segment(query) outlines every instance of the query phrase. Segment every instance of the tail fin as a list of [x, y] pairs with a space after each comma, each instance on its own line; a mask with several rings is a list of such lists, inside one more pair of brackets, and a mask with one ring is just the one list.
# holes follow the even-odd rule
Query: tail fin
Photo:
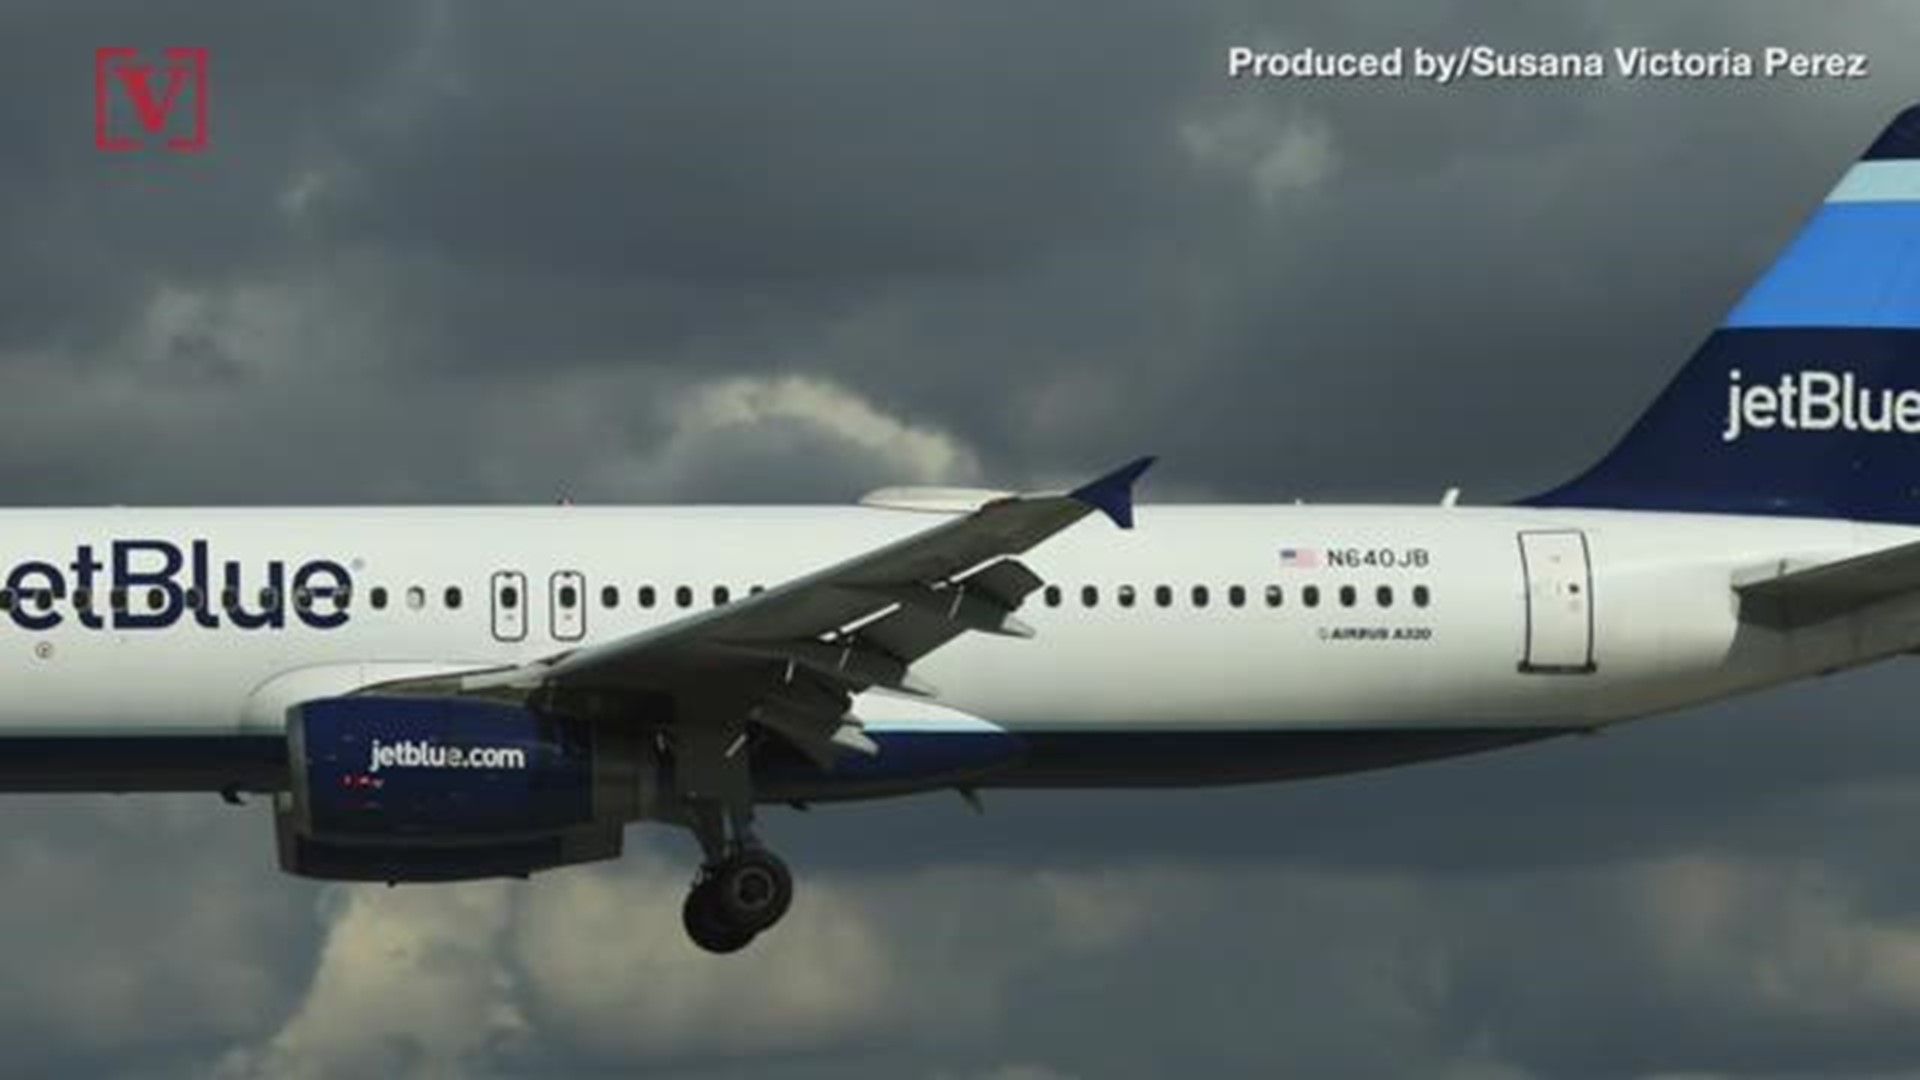
[[1583, 476], [1525, 502], [1532, 505], [1817, 516], [1920, 524], [1920, 105], [1901, 112], [1842, 178], [1807, 224], [1613, 450]]

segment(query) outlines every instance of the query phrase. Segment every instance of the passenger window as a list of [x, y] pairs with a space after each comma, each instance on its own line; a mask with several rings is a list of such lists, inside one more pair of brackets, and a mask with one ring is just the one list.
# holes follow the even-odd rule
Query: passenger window
[[1231, 606], [1237, 608], [1244, 607], [1246, 600], [1246, 591], [1244, 587], [1239, 585], [1233, 585], [1228, 590], [1228, 601]]
[[1081, 591], [1081, 601], [1084, 607], [1092, 608], [1098, 606], [1098, 588], [1093, 585], [1085, 585]]
[[423, 609], [426, 603], [426, 593], [424, 588], [419, 586], [409, 586], [406, 593], [406, 603], [408, 608], [415, 611]]
[[[148, 606], [152, 611], [159, 611], [164, 609], [166, 605], [166, 594], [164, 589], [157, 587], [149, 589], [147, 596]], [[47, 590], [39, 590], [38, 597], [42, 611], [51, 606], [51, 593]]]
[[1047, 585], [1042, 593], [1045, 604], [1049, 607], [1058, 607], [1062, 599], [1062, 589], [1056, 585]]
[[238, 595], [237, 590], [229, 588], [221, 590], [220, 602], [223, 609], [230, 611], [238, 607]]
[[[201, 608], [202, 595], [199, 589], [194, 587], [189, 587], [185, 592], [185, 606], [191, 610], [197, 610]], [[75, 592], [75, 601], [77, 607], [85, 607], [80, 603], [83, 590]]]
[[1122, 608], [1132, 608], [1136, 601], [1136, 591], [1133, 585], [1128, 584], [1117, 587], [1117, 601]]
[[1320, 591], [1317, 585], [1308, 585], [1302, 588], [1302, 601], [1308, 607], [1317, 607], [1320, 599]]
[[1339, 590], [1339, 599], [1342, 607], [1353, 607], [1357, 601], [1357, 591], [1353, 585], [1342, 585]]
[[[384, 610], [388, 602], [388, 590], [383, 586], [376, 586], [370, 590], [369, 599], [371, 607], [377, 610]], [[507, 607], [513, 607], [517, 602], [517, 591], [510, 589], [503, 591], [503, 601]]]
[[11, 610], [14, 604], [14, 594], [12, 590], [0, 589], [0, 611]]
[[578, 590], [573, 584], [563, 584], [558, 591], [558, 598], [560, 606], [564, 609], [571, 610], [577, 607], [580, 599]]
[[311, 589], [303, 587], [296, 590], [294, 596], [296, 608], [301, 611], [307, 611], [311, 609], [313, 602], [313, 593]]
[[92, 604], [92, 596], [89, 589], [82, 587], [73, 590], [72, 596], [75, 609], [82, 612], [90, 612]]
[[1281, 586], [1276, 584], [1266, 586], [1265, 593], [1265, 603], [1270, 608], [1277, 608], [1283, 605], [1283, 590]]
[[619, 591], [617, 587], [612, 585], [602, 587], [601, 594], [601, 600], [603, 608], [612, 609], [618, 606], [619, 600]]
[[1393, 604], [1393, 590], [1391, 586], [1381, 585], [1376, 590], [1376, 599], [1379, 606], [1383, 608], [1390, 608]]
[[115, 611], [125, 611], [127, 607], [127, 593], [125, 589], [117, 587], [110, 590], [109, 595], [109, 601], [111, 608]]
[[447, 586], [443, 592], [445, 605], [449, 610], [457, 610], [462, 606], [463, 600], [462, 590], [457, 586]]
[[730, 602], [731, 596], [730, 590], [724, 585], [714, 586], [712, 593], [712, 597], [714, 606], [723, 606]]
[[693, 593], [690, 587], [683, 585], [676, 587], [675, 595], [676, 604], [682, 608], [689, 608], [693, 602]]
[[640, 607], [644, 609], [651, 609], [655, 605], [657, 597], [655, 588], [650, 585], [642, 585], [638, 591], [638, 602]]
[[1414, 606], [1423, 608], [1428, 607], [1430, 600], [1430, 593], [1426, 585], [1416, 585], [1411, 592]]
[[1173, 592], [1170, 586], [1160, 585], [1155, 587], [1155, 601], [1158, 606], [1163, 608], [1171, 606], [1173, 599]]
[[[519, 604], [519, 594], [517, 588], [509, 585], [501, 588], [499, 596], [501, 607], [507, 610], [512, 610], [517, 608]], [[383, 607], [385, 602], [384, 590], [377, 588], [373, 591], [374, 607]]]
[[749, 596], [757, 595], [765, 591], [765, 586], [760, 584], [753, 584], [748, 591]]
[[1191, 595], [1193, 606], [1197, 608], [1203, 608], [1207, 606], [1209, 601], [1209, 589], [1203, 585], [1192, 586]]

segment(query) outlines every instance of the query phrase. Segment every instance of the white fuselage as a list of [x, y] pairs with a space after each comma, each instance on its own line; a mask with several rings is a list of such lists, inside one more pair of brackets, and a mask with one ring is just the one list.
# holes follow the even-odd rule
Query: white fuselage
[[[1087, 521], [1022, 557], [1050, 585], [1020, 608], [1036, 639], [966, 635], [914, 667], [939, 693], [930, 702], [882, 692], [861, 696], [855, 710], [872, 730], [1205, 738], [1222, 733], [1549, 731], [1585, 729], [1873, 660], [1913, 646], [1910, 611], [1874, 611], [1789, 635], [1738, 621], [1734, 576], [1779, 562], [1825, 561], [1914, 539], [1915, 530], [1838, 521], [1623, 512], [1450, 507], [1144, 506], [1131, 532]], [[661, 624], [760, 586], [777, 584], [930, 526], [937, 516], [867, 508], [557, 508], [162, 510], [27, 510], [0, 513], [0, 568], [12, 589], [0, 632], [0, 772], [12, 787], [181, 787], [185, 775], [143, 777], [137, 756], [91, 770], [73, 748], [89, 740], [184, 741], [280, 737], [287, 706], [395, 677], [522, 663]], [[224, 610], [228, 563], [244, 610], [259, 614], [269, 562], [284, 565], [281, 627], [239, 628]], [[333, 563], [352, 580], [343, 618], [331, 570], [309, 576], [324, 587], [303, 612], [292, 594], [295, 570], [316, 559]], [[1181, 782], [1183, 774], [1155, 775], [1151, 755], [1099, 773], [1112, 783]], [[113, 545], [131, 543], [125, 562], [136, 582], [114, 612]], [[7, 762], [9, 746], [36, 747], [51, 739], [62, 746], [38, 777], [39, 749]], [[181, 566], [169, 575], [162, 543], [180, 552]], [[183, 608], [200, 578], [202, 613]]]

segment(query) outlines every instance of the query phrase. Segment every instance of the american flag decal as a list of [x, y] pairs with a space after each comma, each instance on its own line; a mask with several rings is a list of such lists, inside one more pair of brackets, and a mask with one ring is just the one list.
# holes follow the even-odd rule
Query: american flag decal
[[1301, 569], [1314, 569], [1320, 565], [1319, 555], [1315, 549], [1307, 548], [1284, 547], [1279, 550], [1279, 561], [1282, 568]]

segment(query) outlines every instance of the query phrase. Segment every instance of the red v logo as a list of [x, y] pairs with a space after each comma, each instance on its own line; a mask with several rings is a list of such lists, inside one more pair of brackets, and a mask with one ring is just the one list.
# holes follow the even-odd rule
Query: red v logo
[[128, 65], [117, 68], [115, 72], [125, 87], [127, 95], [134, 106], [140, 125], [149, 133], [158, 134], [164, 130], [168, 116], [189, 73], [184, 67], [170, 67], [167, 71], [168, 78], [165, 96], [159, 102], [154, 100], [150, 76], [153, 70], [152, 65]]
[[[163, 144], [170, 150], [192, 152], [204, 149], [207, 142], [207, 50], [202, 47], [177, 47], [164, 50], [164, 64], [138, 63], [139, 51], [126, 46], [95, 49], [95, 143], [101, 150], [134, 150], [143, 147], [138, 131], [153, 137], [174, 132]], [[116, 133], [113, 114], [125, 116], [130, 110], [134, 123]], [[127, 106], [116, 108], [110, 103], [114, 97], [124, 97]], [[175, 114], [190, 112], [189, 118], [180, 121]]]

